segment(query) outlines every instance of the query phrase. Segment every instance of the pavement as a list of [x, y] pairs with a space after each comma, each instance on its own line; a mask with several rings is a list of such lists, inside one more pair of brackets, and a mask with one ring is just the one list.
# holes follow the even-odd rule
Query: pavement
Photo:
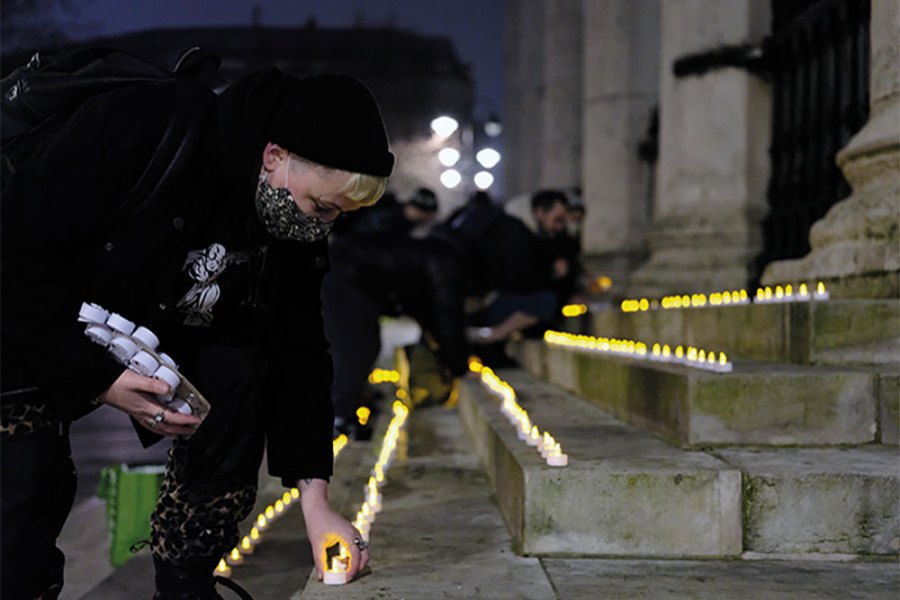
[[[817, 600], [840, 599], [896, 600], [900, 595], [900, 562], [891, 561], [715, 560], [648, 560], [566, 557], [544, 558], [519, 555], [498, 507], [493, 491], [456, 410], [436, 407], [413, 410], [383, 488], [383, 508], [373, 525], [370, 537], [372, 559], [367, 574], [344, 586], [328, 586], [316, 581], [299, 505], [295, 504], [265, 532], [254, 554], [233, 570], [232, 577], [258, 600], [279, 599], [304, 600], [429, 600], [433, 599], [568, 600], [637, 599]], [[77, 502], [59, 542], [67, 555], [67, 579], [61, 600], [94, 600], [152, 598], [153, 572], [147, 548], [116, 570], [109, 565], [104, 504], [94, 496], [101, 466], [118, 462], [164, 462], [165, 445], [142, 450], [127, 418], [109, 409], [101, 409], [72, 427], [73, 452], [81, 479]], [[352, 518], [363, 499], [363, 488], [379, 452], [378, 433], [385, 431], [387, 418], [379, 418], [373, 441], [350, 443], [337, 460], [330, 488], [331, 504]], [[267, 476], [262, 469], [257, 513], [283, 493], [278, 482]], [[400, 336], [409, 341], [412, 335], [406, 323]], [[225, 599], [237, 597], [227, 590], [219, 590]], [[244, 523], [240, 531], [249, 532], [250, 523]], [[390, 416], [387, 405], [381, 415]]]
[[[867, 599], [896, 599], [900, 590], [900, 567], [897, 562], [830, 562], [749, 560], [635, 560], [525, 557], [517, 554], [487, 480], [455, 409], [431, 408], [414, 410], [382, 491], [384, 508], [371, 528], [371, 570], [346, 586], [327, 586], [315, 580], [299, 507], [295, 504], [264, 535], [263, 541], [243, 565], [234, 568], [232, 577], [258, 599], [327, 600], [419, 600], [446, 599], [548, 600], [641, 599], [772, 599], [776, 600]], [[68, 583], [62, 598], [89, 600], [152, 597], [152, 566], [146, 549], [118, 570], [110, 568], [103, 544], [102, 502], [87, 497], [74, 511], [61, 540], [69, 545]], [[338, 459], [331, 487], [331, 502], [350, 517], [363, 499], [363, 487], [378, 450], [377, 441], [351, 443]], [[259, 506], [272, 502], [282, 491], [276, 481], [263, 476]], [[386, 419], [380, 419], [378, 430], [383, 431]], [[225, 598], [235, 597], [227, 590], [221, 592]]]

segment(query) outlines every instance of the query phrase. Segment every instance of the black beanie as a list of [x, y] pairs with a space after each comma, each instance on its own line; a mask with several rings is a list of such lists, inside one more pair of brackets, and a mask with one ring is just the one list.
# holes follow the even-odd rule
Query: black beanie
[[268, 139], [297, 155], [321, 165], [346, 171], [384, 177], [391, 175], [395, 158], [388, 148], [388, 138], [380, 111], [373, 95], [363, 83], [350, 76], [338, 74], [319, 74], [301, 78], [289, 77], [281, 91], [269, 124]]

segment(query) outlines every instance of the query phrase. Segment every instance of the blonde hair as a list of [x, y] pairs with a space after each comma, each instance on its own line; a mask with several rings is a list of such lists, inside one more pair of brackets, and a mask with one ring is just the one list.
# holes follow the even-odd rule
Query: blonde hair
[[[350, 176], [339, 192], [364, 207], [373, 205], [379, 200], [386, 190], [388, 178], [359, 173], [348, 172]], [[299, 156], [292, 154], [295, 163], [301, 163], [305, 166], [325, 172], [332, 172], [336, 171], [347, 172], [342, 170], [322, 165]]]
[[375, 204], [385, 192], [388, 180], [386, 177], [381, 177], [357, 173], [351, 173], [350, 177], [341, 190], [342, 194], [357, 202], [362, 206], [370, 206]]

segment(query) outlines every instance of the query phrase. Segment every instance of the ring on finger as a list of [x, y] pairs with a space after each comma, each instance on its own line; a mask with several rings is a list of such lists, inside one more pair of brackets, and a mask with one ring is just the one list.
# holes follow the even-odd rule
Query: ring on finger
[[150, 428], [155, 428], [161, 423], [165, 422], [165, 412], [161, 410], [152, 417], [152, 419], [148, 419], [148, 424]]
[[357, 547], [360, 551], [365, 550], [367, 550], [369, 545], [367, 541], [361, 538], [356, 538], [353, 540], [353, 544], [357, 546]]

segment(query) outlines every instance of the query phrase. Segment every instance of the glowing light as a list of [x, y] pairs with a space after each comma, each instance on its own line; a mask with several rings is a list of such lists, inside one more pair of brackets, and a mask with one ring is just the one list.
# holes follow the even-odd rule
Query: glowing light
[[260, 532], [265, 531], [268, 527], [268, 521], [264, 514], [259, 514], [256, 520], [256, 527]]
[[251, 555], [254, 551], [254, 547], [252, 542], [249, 536], [245, 536], [241, 539], [240, 546], [240, 550], [243, 555]]
[[215, 570], [215, 574], [227, 578], [231, 577], [232, 570], [223, 557], [219, 562]]
[[251, 543], [255, 544], [258, 543], [261, 538], [260, 530], [255, 526], [251, 528], [249, 538], [250, 536]]
[[461, 155], [459, 151], [454, 148], [443, 148], [438, 154], [438, 159], [441, 164], [447, 167], [453, 167], [459, 160]]
[[809, 294], [807, 284], [803, 283], [801, 283], [799, 287], [799, 294], [801, 297], [808, 296]]
[[456, 187], [461, 182], [462, 178], [461, 174], [457, 170], [453, 169], [446, 169], [440, 176], [440, 180], [443, 185], [447, 188], [452, 189]]
[[234, 548], [229, 554], [226, 560], [227, 564], [234, 566], [238, 565], [243, 564], [244, 560], [243, 556], [238, 548]]
[[274, 510], [276, 514], [280, 514], [284, 512], [285, 508], [285, 506], [281, 499], [277, 500], [274, 506]]
[[489, 169], [497, 165], [501, 159], [501, 154], [492, 148], [485, 148], [477, 152], [476, 159], [484, 168]]
[[586, 305], [582, 304], [571, 304], [563, 306], [562, 311], [563, 316], [568, 317], [576, 317], [581, 315], [586, 314], [588, 309]]
[[299, 489], [295, 487], [290, 489], [290, 493], [292, 498], [297, 500], [300, 496], [300, 494]]
[[784, 292], [783, 287], [779, 285], [775, 287], [775, 293], [774, 291], [775, 298], [781, 300], [784, 296]]
[[649, 310], [650, 306], [648, 299], [644, 298], [642, 298], [639, 302], [639, 308], [641, 311], [645, 311]]
[[388, 370], [376, 368], [369, 374], [368, 380], [370, 384], [391, 383], [398, 383], [400, 380], [400, 373], [395, 370]]
[[830, 295], [825, 286], [824, 282], [819, 281], [816, 287], [816, 290], [814, 296], [816, 300], [824, 300], [829, 299]]
[[274, 506], [270, 505], [266, 507], [265, 511], [265, 515], [266, 521], [271, 521], [275, 516], [275, 511]]
[[371, 410], [364, 406], [360, 406], [356, 411], [356, 415], [358, 419], [359, 424], [365, 426], [368, 422], [369, 418], [371, 414]]
[[677, 359], [682, 359], [684, 355], [683, 347], [680, 345], [678, 345], [675, 351], [675, 355]]
[[444, 137], [448, 137], [454, 133], [458, 129], [459, 125], [457, 121], [451, 117], [447, 116], [441, 116], [431, 121], [431, 129], [440, 136]]
[[285, 491], [283, 495], [282, 496], [282, 501], [284, 505], [288, 506], [292, 504], [293, 500], [293, 499], [289, 491]]
[[[494, 182], [494, 176], [490, 172], [486, 171], [480, 171], [474, 175], [473, 181], [480, 190], [486, 190], [490, 188]], [[452, 185], [447, 187], [453, 187]]]

